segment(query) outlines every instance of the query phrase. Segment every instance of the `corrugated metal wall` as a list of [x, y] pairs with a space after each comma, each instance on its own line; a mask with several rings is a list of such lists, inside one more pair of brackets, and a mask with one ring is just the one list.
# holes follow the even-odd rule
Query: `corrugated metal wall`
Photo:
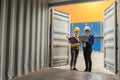
[[[93, 46], [93, 50], [96, 51], [103, 51], [103, 38], [99, 38], [102, 36], [103, 36], [103, 29], [102, 22], [87, 22], [83, 23], [75, 23], [71, 24], [71, 31], [70, 31], [72, 36], [73, 32], [74, 33], [73, 29], [74, 31], [74, 27], [79, 27], [80, 29], [80, 35], [84, 35], [84, 29], [86, 25], [89, 26], [90, 26], [91, 30], [91, 35], [92, 33], [95, 37], [95, 41], [94, 39], [95, 42]], [[82, 46], [82, 45], [81, 44], [81, 46]], [[82, 50], [82, 47], [81, 48]]]
[[0, 80], [7, 80], [8, 78], [10, 79], [17, 76], [22, 76], [20, 75], [26, 74], [30, 72], [36, 71], [49, 65], [48, 60], [49, 60], [48, 44], [48, 24], [47, 26], [48, 20], [48, 7], [45, 1], [43, 0], [0, 0]]
[[120, 30], [120, 0], [118, 0], [118, 11], [119, 9], [118, 14], [118, 30], [117, 28], [118, 32], [118, 68], [119, 72], [118, 70], [119, 77], [120, 75], [120, 34], [119, 36]]

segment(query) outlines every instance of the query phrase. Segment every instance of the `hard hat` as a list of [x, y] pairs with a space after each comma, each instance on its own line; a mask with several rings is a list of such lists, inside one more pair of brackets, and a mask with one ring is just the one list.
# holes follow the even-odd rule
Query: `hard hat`
[[85, 26], [84, 31], [88, 30], [89, 32], [91, 30], [89, 26]]
[[80, 31], [80, 28], [79, 27], [75, 27], [74, 30], [74, 32], [76, 32]]

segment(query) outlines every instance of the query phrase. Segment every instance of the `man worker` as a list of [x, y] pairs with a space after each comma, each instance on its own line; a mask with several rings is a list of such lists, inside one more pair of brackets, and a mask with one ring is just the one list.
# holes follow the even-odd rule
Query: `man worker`
[[87, 72], [91, 72], [92, 70], [92, 63], [91, 56], [92, 50], [92, 46], [94, 43], [94, 34], [93, 36], [90, 32], [91, 30], [89, 26], [86, 26], [84, 29], [85, 35], [87, 36], [88, 40], [88, 42], [83, 42], [83, 52], [85, 64], [85, 70], [83, 71]]

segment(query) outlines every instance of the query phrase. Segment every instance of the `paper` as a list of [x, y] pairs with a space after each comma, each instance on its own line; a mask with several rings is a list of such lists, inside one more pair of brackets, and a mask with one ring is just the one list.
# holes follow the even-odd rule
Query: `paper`
[[88, 42], [88, 37], [86, 36], [79, 36], [80, 41], [83, 42]]

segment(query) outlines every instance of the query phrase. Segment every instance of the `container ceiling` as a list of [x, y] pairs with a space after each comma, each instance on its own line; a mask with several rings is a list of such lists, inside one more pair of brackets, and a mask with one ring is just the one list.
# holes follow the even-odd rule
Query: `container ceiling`
[[47, 0], [47, 2], [49, 5], [50, 6], [57, 6], [69, 4], [81, 3], [85, 2], [89, 2], [100, 1], [104, 1], [102, 0]]

